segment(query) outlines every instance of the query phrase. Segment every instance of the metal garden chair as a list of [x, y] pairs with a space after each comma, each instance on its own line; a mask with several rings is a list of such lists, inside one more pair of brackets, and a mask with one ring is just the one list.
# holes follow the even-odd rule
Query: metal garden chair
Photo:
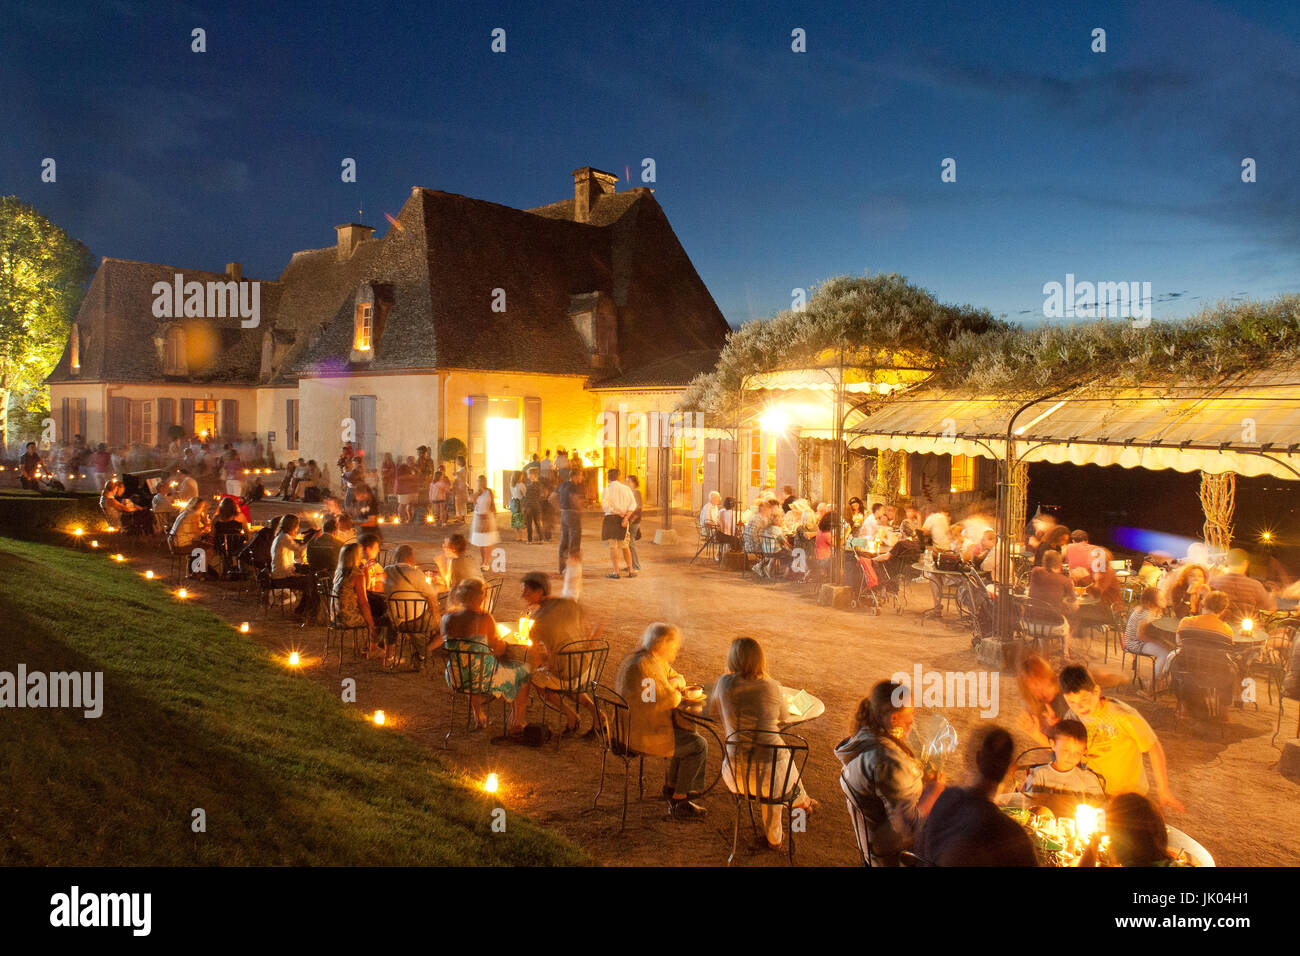
[[[723, 749], [724, 766], [730, 773], [728, 784], [735, 798], [735, 817], [733, 829], [733, 843], [728, 865], [734, 860], [737, 851], [741, 802], [745, 804], [757, 840], [757, 829], [753, 814], [754, 803], [788, 813], [793, 824], [793, 805], [798, 793], [798, 785], [808, 754], [808, 747], [805, 738], [782, 731], [737, 730], [727, 736]], [[794, 825], [790, 827], [788, 849], [790, 863], [794, 862]]]

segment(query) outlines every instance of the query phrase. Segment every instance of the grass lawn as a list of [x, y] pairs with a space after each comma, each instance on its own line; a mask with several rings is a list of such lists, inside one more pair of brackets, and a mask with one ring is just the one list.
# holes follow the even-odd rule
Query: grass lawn
[[[15, 672], [20, 661], [31, 671], [103, 671], [103, 715], [93, 720], [72, 709], [0, 709], [0, 865], [552, 865], [589, 863], [580, 849], [505, 808], [505, 832], [493, 832], [493, 812], [501, 802], [472, 790], [405, 736], [369, 724], [359, 710], [310, 681], [292, 675], [265, 650], [201, 608], [180, 604], [164, 587], [91, 553], [0, 538], [0, 671]], [[206, 811], [206, 832], [192, 832], [192, 809]]]

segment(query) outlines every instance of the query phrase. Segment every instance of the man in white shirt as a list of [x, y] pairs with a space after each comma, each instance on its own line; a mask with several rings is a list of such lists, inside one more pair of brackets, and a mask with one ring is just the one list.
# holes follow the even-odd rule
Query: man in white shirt
[[719, 492], [715, 491], [710, 493], [708, 501], [702, 508], [699, 517], [699, 524], [701, 531], [705, 531], [710, 524], [717, 526], [719, 509], [721, 502], [721, 497]]
[[929, 534], [934, 545], [942, 550], [949, 550], [952, 546], [948, 515], [946, 509], [932, 506], [930, 514], [926, 518], [922, 525], [922, 530]]
[[186, 468], [180, 468], [178, 472], [176, 498], [183, 503], [199, 496], [199, 487], [197, 481]]
[[540, 478], [544, 480], [550, 477], [554, 472], [554, 463], [551, 458], [551, 449], [546, 449], [540, 463]]
[[604, 515], [602, 527], [602, 541], [609, 542], [612, 570], [608, 577], [618, 580], [618, 553], [621, 547], [628, 571], [628, 577], [635, 577], [628, 538], [628, 528], [630, 517], [637, 509], [636, 500], [631, 488], [619, 481], [620, 473], [616, 468], [608, 471], [608, 480], [601, 499]]
[[874, 541], [879, 537], [881, 529], [881, 513], [883, 509], [883, 503], [878, 502], [873, 504], [869, 513], [863, 520], [858, 536], [869, 541]]
[[[438, 607], [437, 591], [413, 563], [414, 551], [410, 545], [402, 545], [396, 551], [394, 563], [384, 569], [384, 592], [390, 620], [405, 632], [411, 644], [411, 664], [413, 670], [418, 670], [426, 656], [429, 640], [437, 633]], [[413, 600], [417, 594], [426, 600], [425, 612], [417, 617], [413, 613], [417, 606]], [[399, 599], [397, 604], [390, 603], [395, 594]], [[405, 603], [404, 599], [412, 599], [412, 603]]]

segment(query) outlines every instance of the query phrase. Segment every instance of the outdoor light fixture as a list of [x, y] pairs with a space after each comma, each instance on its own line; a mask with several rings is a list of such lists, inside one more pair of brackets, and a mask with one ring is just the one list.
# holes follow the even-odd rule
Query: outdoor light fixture
[[239, 629], [241, 633], [248, 633], [250, 629], [249, 622], [241, 622]]
[[1266, 530], [1261, 533], [1260, 538], [1261, 542], [1267, 543], [1271, 541], [1272, 537], [1271, 532]]
[[402, 522], [400, 522], [400, 518], [396, 517], [394, 517], [391, 523], [394, 525], [398, 525]]
[[373, 722], [378, 726], [383, 726], [386, 722], [386, 716], [383, 710], [375, 710], [373, 717]]
[[379, 516], [378, 520], [378, 524], [382, 525], [384, 522], [384, 518]]
[[788, 418], [781, 410], [774, 408], [770, 408], [759, 416], [760, 429], [765, 432], [779, 433], [784, 431], [788, 424]]
[[434, 520], [432, 515], [426, 515], [425, 520], [426, 524], [433, 524]]
[[499, 785], [498, 775], [495, 773], [489, 773], [487, 776], [483, 786], [484, 791], [488, 793], [497, 793]]

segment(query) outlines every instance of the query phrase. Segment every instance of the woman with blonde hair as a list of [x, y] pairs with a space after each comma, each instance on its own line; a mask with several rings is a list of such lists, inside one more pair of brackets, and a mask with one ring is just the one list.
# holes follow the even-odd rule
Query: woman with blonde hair
[[[529, 664], [512, 662], [506, 659], [508, 645], [498, 634], [495, 620], [485, 609], [485, 584], [480, 578], [465, 578], [452, 591], [455, 609], [443, 615], [440, 627], [441, 635], [430, 644], [431, 649], [439, 647], [448, 641], [476, 642], [486, 644], [493, 656], [490, 677], [491, 694], [513, 703], [514, 711], [510, 733], [522, 732], [525, 724], [524, 713], [527, 697], [519, 693], [530, 676]], [[477, 728], [485, 728], [488, 720], [483, 709], [481, 696], [472, 694], [470, 702]]]
[[[715, 683], [709, 704], [710, 711], [721, 715], [727, 736], [738, 731], [759, 731], [754, 743], [779, 745], [783, 742], [779, 734], [785, 706], [781, 685], [767, 674], [765, 656], [760, 644], [751, 637], [739, 637], [731, 643], [727, 658], [727, 672]], [[793, 807], [808, 812], [816, 809], [818, 804], [808, 796], [797, 773], [779, 764], [773, 773], [771, 765], [755, 760], [746, 760], [750, 765], [750, 779], [743, 782], [750, 795], [779, 798], [785, 794], [767, 793], [773, 783], [778, 786], [785, 784], [794, 792]], [[769, 848], [775, 850], [781, 847], [783, 832], [780, 805], [760, 804], [760, 811]], [[723, 779], [733, 793], [738, 791], [731, 760], [724, 760]], [[734, 760], [735, 752], [728, 755]]]

